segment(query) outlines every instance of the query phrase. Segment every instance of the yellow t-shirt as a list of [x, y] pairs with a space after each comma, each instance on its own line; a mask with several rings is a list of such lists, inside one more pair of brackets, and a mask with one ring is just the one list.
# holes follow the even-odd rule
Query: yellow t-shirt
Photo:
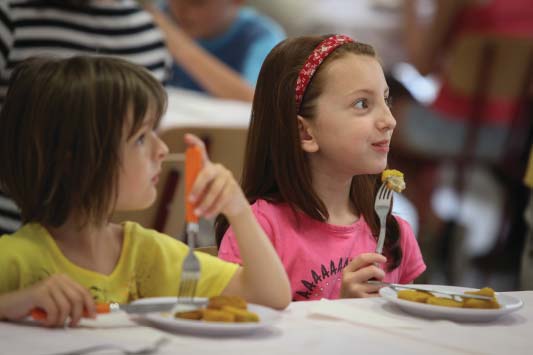
[[528, 165], [524, 179], [524, 182], [528, 187], [533, 189], [533, 146], [530, 151], [529, 161]]
[[[125, 222], [123, 244], [121, 254], [113, 272], [108, 276], [77, 266], [64, 256], [47, 230], [39, 224], [27, 224], [13, 234], [0, 237], [0, 293], [21, 289], [29, 286], [40, 280], [57, 273], [64, 273], [88, 289], [92, 294], [97, 302], [110, 302], [127, 303], [139, 298], [177, 295], [183, 261], [189, 248], [181, 242], [166, 235], [144, 228], [137, 223]], [[239, 266], [204, 253], [196, 253], [200, 261], [201, 275], [197, 288], [197, 297], [209, 297], [220, 294], [225, 288]]]

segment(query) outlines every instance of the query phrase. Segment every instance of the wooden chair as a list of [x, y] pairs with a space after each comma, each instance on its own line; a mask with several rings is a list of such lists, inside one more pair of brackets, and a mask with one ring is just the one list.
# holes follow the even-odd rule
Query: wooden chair
[[243, 128], [231, 128], [209, 127], [204, 128], [194, 127], [180, 127], [167, 129], [160, 132], [160, 138], [168, 145], [170, 153], [184, 152], [185, 146], [183, 137], [185, 133], [191, 133], [200, 137], [205, 143], [211, 161], [221, 163], [229, 169], [238, 180], [241, 174], [243, 165], [244, 151], [246, 144], [247, 129]]
[[[192, 133], [204, 140], [211, 160], [223, 164], [238, 178], [242, 172], [244, 152], [246, 141], [247, 129], [231, 128], [215, 128], [182, 127], [163, 130], [160, 134], [161, 139], [167, 144], [171, 153], [184, 152], [185, 146], [183, 137], [185, 133]], [[184, 216], [184, 197], [183, 184], [180, 184], [181, 171], [177, 170], [172, 173], [172, 178], [167, 180], [162, 188], [165, 201], [175, 201], [161, 205], [155, 217], [155, 229], [163, 228], [165, 233], [178, 236], [181, 240], [186, 241], [186, 235], [183, 230], [183, 223], [174, 220], [175, 216]], [[201, 245], [215, 245], [213, 222], [200, 219], [200, 234], [198, 242]], [[217, 251], [209, 251], [215, 255]], [[171, 221], [167, 216], [173, 216]]]

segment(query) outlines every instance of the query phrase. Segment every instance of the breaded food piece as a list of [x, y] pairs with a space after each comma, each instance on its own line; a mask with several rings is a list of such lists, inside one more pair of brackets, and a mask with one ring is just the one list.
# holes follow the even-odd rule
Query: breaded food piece
[[477, 295], [489, 297], [495, 297], [495, 292], [492, 288], [486, 287], [483, 288], [477, 291], [466, 291], [463, 293], [468, 294]]
[[203, 318], [203, 312], [202, 308], [197, 310], [180, 312], [176, 312], [174, 316], [176, 317], [174, 318], [179, 318], [193, 320], [199, 320]]
[[259, 322], [259, 316], [255, 313], [242, 309], [230, 306], [224, 306], [223, 308], [222, 306], [222, 311], [228, 312], [234, 315], [235, 315], [235, 322]]
[[406, 187], [404, 179], [404, 174], [398, 170], [392, 169], [387, 169], [382, 172], [381, 181], [387, 183], [388, 188], [399, 193], [403, 191]]
[[484, 287], [478, 291], [466, 291], [465, 294], [469, 294], [476, 295], [491, 297], [493, 300], [481, 300], [477, 299], [465, 298], [463, 302], [463, 307], [468, 308], [492, 309], [496, 309], [500, 308], [500, 304], [497, 301], [494, 290], [488, 287]]
[[246, 310], [247, 306], [246, 301], [242, 298], [238, 296], [223, 296], [219, 296], [211, 297], [207, 306], [208, 309], [216, 309], [220, 310], [225, 306], [231, 306], [240, 309]]
[[205, 321], [218, 322], [235, 322], [235, 315], [229, 312], [221, 310], [213, 309], [205, 309], [203, 312], [203, 318], [201, 318]]
[[496, 309], [500, 308], [500, 307], [499, 303], [495, 300], [483, 300], [477, 299], [465, 298], [463, 302], [463, 307], [466, 308], [490, 309]]
[[439, 306], [450, 307], [460, 308], [463, 306], [463, 302], [458, 301], [448, 298], [439, 297], [433, 296], [435, 297], [431, 297], [427, 300], [427, 304], [435, 305]]
[[420, 303], [426, 303], [429, 298], [434, 296], [431, 293], [422, 291], [412, 290], [401, 290], [397, 292], [397, 298]]

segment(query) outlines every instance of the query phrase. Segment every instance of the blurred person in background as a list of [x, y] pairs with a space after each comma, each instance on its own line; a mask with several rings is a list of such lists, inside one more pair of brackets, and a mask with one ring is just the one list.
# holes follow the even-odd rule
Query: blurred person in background
[[[163, 36], [148, 12], [144, 11], [135, 0], [1, 0], [0, 5], [0, 107], [6, 95], [8, 80], [13, 69], [18, 63], [29, 57], [40, 55], [51, 55], [59, 57], [70, 57], [76, 55], [102, 55], [119, 57], [145, 67], [161, 82], [165, 80], [171, 60], [165, 45]], [[0, 192], [0, 235], [13, 232], [20, 227], [20, 216], [17, 206], [6, 196]]]
[[[530, 0], [435, 0], [435, 12], [431, 21], [423, 24], [417, 14], [418, 0], [404, 0], [405, 22], [405, 39], [409, 60], [422, 75], [435, 74], [441, 82], [440, 90], [434, 103], [428, 107], [420, 104], [407, 95], [395, 95], [394, 113], [400, 127], [395, 138], [395, 152], [403, 151], [403, 156], [392, 156], [392, 160], [404, 160], [399, 164], [417, 187], [416, 194], [409, 196], [415, 203], [420, 211], [421, 239], [441, 233], [443, 224], [431, 209], [431, 197], [438, 182], [435, 166], [448, 159], [460, 164], [487, 163], [500, 168], [497, 181], [508, 189], [503, 195], [511, 201], [511, 208], [515, 209], [513, 216], [518, 216], [517, 210], [524, 207], [521, 201], [512, 200], [513, 196], [520, 198], [521, 194], [517, 187], [524, 171], [523, 161], [529, 147], [527, 143], [531, 132], [531, 120], [520, 114], [524, 102], [531, 100], [531, 91], [526, 90], [531, 81], [531, 64], [533, 56], [533, 7]], [[462, 189], [460, 181], [457, 185], [460, 194]], [[488, 70], [482, 72], [484, 64]]]
[[533, 290], [533, 146], [530, 151], [529, 163], [524, 180], [524, 182], [530, 191], [529, 203], [524, 215], [528, 230], [525, 238], [523, 252], [522, 251], [521, 274], [520, 286], [522, 290]]
[[286, 36], [283, 29], [271, 19], [257, 12], [250, 7], [243, 6], [245, 0], [167, 0], [161, 11], [154, 4], [146, 6], [165, 34], [168, 48], [175, 61], [171, 73], [169, 85], [207, 93], [215, 97], [247, 101], [251, 101], [260, 68], [269, 51]]

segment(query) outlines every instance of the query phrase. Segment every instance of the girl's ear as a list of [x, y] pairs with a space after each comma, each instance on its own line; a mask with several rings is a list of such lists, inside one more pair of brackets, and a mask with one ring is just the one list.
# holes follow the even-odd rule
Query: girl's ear
[[301, 145], [302, 149], [306, 152], [311, 153], [318, 151], [319, 147], [317, 142], [314, 136], [312, 128], [308, 121], [304, 118], [299, 115], [297, 116], [298, 122], [298, 126]]

